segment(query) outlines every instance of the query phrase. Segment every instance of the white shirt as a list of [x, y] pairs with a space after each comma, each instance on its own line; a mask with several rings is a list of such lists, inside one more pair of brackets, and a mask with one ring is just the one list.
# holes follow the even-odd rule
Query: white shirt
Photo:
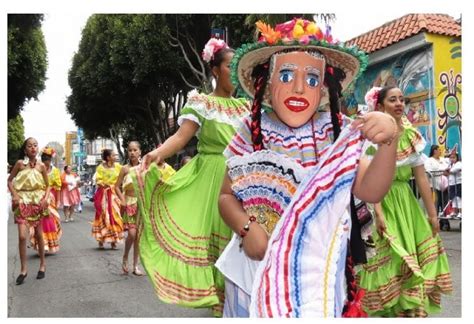
[[462, 163], [459, 161], [458, 161], [452, 165], [449, 172], [448, 181], [449, 185], [461, 184], [462, 182]]
[[445, 170], [449, 167], [449, 163], [443, 157], [438, 160], [433, 157], [429, 157], [425, 162], [424, 165], [425, 169], [429, 174], [431, 185], [433, 187], [438, 190], [440, 190], [442, 178], [443, 176], [441, 171]]
[[65, 178], [68, 185], [68, 191], [70, 191], [76, 188], [79, 181], [80, 181], [80, 177], [76, 177], [72, 174], [67, 174]]

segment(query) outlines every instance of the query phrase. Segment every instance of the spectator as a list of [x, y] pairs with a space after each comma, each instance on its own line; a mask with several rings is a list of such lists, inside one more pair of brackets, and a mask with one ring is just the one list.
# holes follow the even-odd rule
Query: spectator
[[446, 176], [442, 173], [447, 169], [449, 165], [445, 159], [441, 157], [441, 151], [439, 145], [432, 145], [430, 151], [429, 158], [425, 161], [424, 166], [428, 174], [431, 183], [431, 187], [435, 190], [436, 194], [436, 204], [438, 213], [442, 211], [446, 205], [448, 201], [448, 194], [447, 190], [448, 182]]
[[454, 212], [451, 216], [457, 215], [457, 217], [461, 217], [462, 209], [462, 166], [461, 161], [457, 152], [453, 150], [450, 155], [450, 165], [446, 172], [448, 176], [448, 181], [449, 185], [448, 190], [449, 194], [449, 198], [452, 202], [454, 210]]

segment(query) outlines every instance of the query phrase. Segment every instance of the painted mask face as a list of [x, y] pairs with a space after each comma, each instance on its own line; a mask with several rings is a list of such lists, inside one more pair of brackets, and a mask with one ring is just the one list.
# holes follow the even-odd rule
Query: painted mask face
[[291, 127], [297, 128], [305, 124], [315, 113], [320, 103], [321, 95], [321, 89], [323, 82], [325, 63], [323, 59], [311, 54], [304, 52], [292, 52], [277, 54], [273, 57], [273, 63], [270, 87], [272, 107], [277, 116], [286, 124]]
[[404, 112], [405, 99], [402, 91], [398, 88], [391, 88], [387, 93], [381, 105], [381, 110], [389, 114], [393, 117], [398, 120], [403, 116]]

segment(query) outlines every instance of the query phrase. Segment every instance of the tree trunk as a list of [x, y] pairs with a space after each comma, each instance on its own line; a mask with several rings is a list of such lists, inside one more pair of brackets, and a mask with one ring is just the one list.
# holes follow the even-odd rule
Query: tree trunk
[[125, 163], [126, 159], [126, 157], [124, 153], [120, 144], [120, 132], [116, 129], [113, 128], [109, 129], [109, 131], [111, 140], [116, 144], [118, 155], [119, 153], [120, 161], [123, 163]]

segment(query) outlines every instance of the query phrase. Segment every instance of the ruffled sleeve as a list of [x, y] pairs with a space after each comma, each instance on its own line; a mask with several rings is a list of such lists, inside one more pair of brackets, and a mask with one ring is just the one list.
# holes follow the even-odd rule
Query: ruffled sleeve
[[[425, 164], [426, 156], [422, 153], [426, 145], [426, 142], [420, 133], [408, 120], [404, 120], [403, 123], [404, 130], [399, 139], [397, 153], [396, 163], [397, 167], [407, 165], [414, 167]], [[363, 148], [364, 156], [371, 160], [376, 153], [378, 145], [374, 144], [367, 140]]]
[[403, 127], [404, 127], [404, 131], [399, 140], [397, 154], [397, 166], [408, 165], [414, 167], [425, 164], [426, 156], [422, 153], [426, 145], [426, 142], [419, 131], [407, 120], [404, 120]]
[[185, 120], [190, 120], [197, 124], [201, 127], [203, 122], [204, 118], [200, 112], [199, 113], [200, 108], [199, 107], [203, 104], [201, 96], [196, 90], [194, 90], [188, 93], [186, 105], [182, 109], [177, 122], [180, 127]]
[[253, 152], [253, 147], [250, 128], [251, 124], [251, 117], [247, 116], [243, 121], [241, 126], [234, 135], [232, 139], [223, 153], [227, 160], [234, 156], [241, 156], [245, 154]]
[[199, 94], [196, 90], [192, 90], [188, 95], [186, 104], [182, 110], [179, 118], [178, 119], [178, 124], [181, 125], [185, 119], [191, 120], [201, 127], [205, 120], [211, 120], [230, 125], [237, 129], [241, 124], [241, 119], [249, 114], [249, 102], [242, 98], [227, 98], [219, 97], [203, 94]]

